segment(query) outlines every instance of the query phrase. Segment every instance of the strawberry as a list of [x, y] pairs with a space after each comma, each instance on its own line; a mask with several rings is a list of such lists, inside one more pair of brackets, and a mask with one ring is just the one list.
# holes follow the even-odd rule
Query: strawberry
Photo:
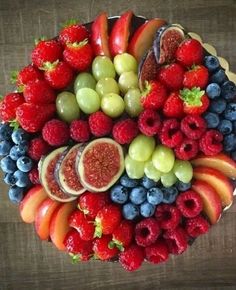
[[198, 40], [194, 39], [187, 39], [181, 43], [176, 51], [176, 60], [181, 64], [186, 67], [190, 67], [193, 65], [197, 65], [202, 63], [203, 62], [204, 52], [203, 48], [201, 44]]
[[100, 238], [96, 238], [93, 245], [93, 250], [96, 258], [102, 260], [107, 260], [112, 258], [118, 254], [118, 250], [116, 247], [112, 248], [109, 247], [112, 237], [111, 235], [105, 235]]
[[22, 94], [18, 93], [8, 93], [0, 102], [0, 119], [5, 122], [8, 122], [14, 120], [16, 116], [16, 111], [17, 107], [24, 103], [24, 98]]
[[23, 94], [24, 94], [25, 101], [29, 103], [39, 104], [43, 104], [54, 103], [56, 99], [56, 95], [54, 91], [48, 84], [45, 80], [34, 80], [36, 81], [31, 81], [26, 84], [24, 90]]
[[163, 109], [163, 114], [167, 117], [175, 118], [179, 118], [183, 117], [183, 101], [181, 100], [179, 92], [174, 92], [170, 94], [165, 103]]
[[109, 235], [107, 234], [112, 234], [115, 229], [117, 228], [121, 221], [121, 208], [114, 204], [109, 204], [111, 205], [106, 205], [98, 212], [96, 217], [95, 220], [95, 226], [96, 226], [95, 231], [95, 235], [96, 237], [100, 237], [103, 235], [101, 234]]
[[71, 43], [67, 45], [63, 53], [64, 60], [74, 69], [78, 71], [85, 71], [89, 69], [92, 61], [93, 59], [93, 51], [91, 45], [89, 44], [87, 39], [86, 39], [81, 42], [77, 43], [77, 42], [71, 44]]
[[36, 45], [31, 54], [32, 61], [35, 66], [39, 68], [42, 67], [45, 62], [54, 62], [61, 59], [62, 57], [62, 48], [60, 44], [57, 40], [51, 39], [53, 40], [40, 40]]
[[194, 87], [200, 87], [200, 89], [204, 89], [207, 86], [209, 78], [209, 74], [207, 68], [201, 65], [196, 65], [198, 66], [193, 65], [191, 69], [184, 73], [183, 86], [190, 89]]
[[24, 130], [32, 133], [39, 132], [47, 121], [53, 117], [56, 111], [56, 107], [55, 104], [41, 105], [32, 104], [26, 103], [21, 104], [16, 110], [16, 119]]
[[161, 108], [163, 106], [167, 96], [167, 92], [165, 87], [160, 82], [156, 81], [145, 82], [145, 88], [144, 93], [141, 98], [141, 102], [143, 107], [146, 109], [152, 109], [157, 110]]
[[72, 82], [73, 76], [73, 71], [69, 65], [66, 62], [57, 60], [55, 63], [45, 62], [43, 66], [43, 70], [45, 70], [44, 75], [45, 78], [48, 83], [52, 88], [57, 89], [62, 89], [66, 87]]
[[173, 91], [175, 91], [181, 89], [183, 86], [183, 80], [185, 71], [183, 67], [179, 64], [178, 63], [175, 63], [161, 67], [160, 71], [159, 69], [158, 79], [169, 89]]
[[187, 114], [195, 114], [199, 115], [205, 112], [209, 106], [209, 99], [205, 93], [205, 91], [201, 91], [200, 88], [197, 88], [195, 87], [190, 90], [191, 89], [185, 89], [181, 90], [180, 98], [184, 101], [184, 112]]
[[109, 245], [110, 247], [114, 247], [116, 246], [119, 250], [123, 251], [124, 249], [125, 248], [129, 246], [133, 240], [134, 234], [134, 226], [132, 222], [127, 220], [123, 220], [120, 224], [114, 231], [112, 235], [112, 240]]

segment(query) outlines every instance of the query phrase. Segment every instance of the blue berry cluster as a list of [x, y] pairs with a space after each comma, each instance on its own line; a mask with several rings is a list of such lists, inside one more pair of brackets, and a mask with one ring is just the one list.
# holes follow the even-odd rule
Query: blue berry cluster
[[110, 193], [111, 200], [115, 203], [122, 205], [122, 209], [123, 217], [128, 220], [133, 220], [141, 216], [146, 218], [153, 216], [155, 212], [156, 206], [162, 203], [170, 204], [175, 201], [179, 191], [186, 191], [191, 187], [191, 183], [187, 183], [177, 182], [175, 186], [169, 187], [163, 187], [158, 183], [150, 179], [145, 176], [139, 180], [135, 179], [131, 179], [125, 174], [120, 178], [118, 183], [111, 188]]
[[8, 194], [10, 199], [13, 203], [18, 203], [22, 200], [24, 192], [30, 185], [30, 181], [28, 176], [28, 172], [32, 169], [33, 161], [26, 155], [28, 148], [28, 134], [22, 129], [13, 130], [9, 125], [4, 123], [5, 124], [0, 124], [0, 155], [2, 158], [0, 162], [0, 166], [3, 172], [5, 173], [4, 182], [10, 186]]
[[233, 159], [236, 160], [236, 102], [235, 104], [236, 96], [236, 85], [231, 81], [229, 81], [227, 76], [224, 71], [220, 66], [218, 58], [210, 55], [205, 57], [204, 62], [205, 65], [208, 69], [211, 74], [210, 80], [210, 84], [206, 87], [206, 92], [208, 96], [211, 100], [208, 112], [205, 113], [204, 117], [207, 123], [208, 128], [213, 128], [219, 130], [224, 136], [223, 147], [224, 145], [224, 151], [230, 154]]

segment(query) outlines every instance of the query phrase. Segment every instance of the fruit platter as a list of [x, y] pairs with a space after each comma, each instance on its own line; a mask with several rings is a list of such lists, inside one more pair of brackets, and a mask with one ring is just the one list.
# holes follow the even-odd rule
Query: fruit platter
[[148, 19], [136, 15], [131, 11], [126, 11], [121, 16], [109, 17], [104, 11], [91, 22], [83, 24], [70, 19], [53, 39], [40, 38], [36, 40], [31, 55], [31, 63], [12, 75], [11, 81], [15, 84], [15, 91], [7, 93], [0, 101], [0, 166], [4, 176], [4, 182], [9, 186], [8, 195], [11, 202], [17, 205], [16, 209], [25, 223], [32, 223], [39, 238], [71, 256], [73, 263], [95, 260], [119, 263], [126, 271], [136, 271], [145, 262], [154, 266], [167, 262], [170, 256], [183, 254], [191, 245], [194, 249], [194, 240], [209, 231], [220, 219], [233, 202], [236, 174], [236, 95], [235, 74], [230, 71], [227, 61], [217, 55], [213, 46], [203, 42], [197, 34], [186, 30], [179, 24], [172, 24], [161, 18]]

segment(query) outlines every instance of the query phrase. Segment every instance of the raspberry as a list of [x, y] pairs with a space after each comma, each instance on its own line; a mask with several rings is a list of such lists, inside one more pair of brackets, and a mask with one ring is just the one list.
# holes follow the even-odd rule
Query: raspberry
[[188, 115], [182, 119], [181, 124], [181, 129], [184, 134], [190, 139], [197, 140], [203, 135], [207, 128], [206, 123], [204, 119], [198, 115]]
[[171, 148], [173, 148], [177, 146], [182, 142], [183, 138], [183, 134], [180, 130], [180, 123], [175, 119], [168, 119], [170, 120], [165, 120], [163, 123], [162, 129], [159, 136], [161, 143]]
[[208, 130], [202, 137], [199, 143], [200, 150], [206, 155], [210, 156], [215, 155], [219, 153], [223, 150], [223, 146], [221, 142], [223, 141], [223, 136], [219, 131], [215, 130]]
[[74, 141], [79, 142], [86, 142], [89, 140], [90, 136], [90, 131], [88, 122], [83, 120], [74, 120], [70, 125], [70, 136]]
[[156, 134], [157, 134], [160, 129], [161, 125], [160, 117], [158, 113], [154, 110], [150, 109], [146, 109], [146, 110], [142, 112], [139, 116], [138, 123], [139, 130], [145, 135], [148, 136], [152, 136]]
[[196, 192], [192, 190], [188, 190], [188, 191], [179, 194], [179, 195], [176, 200], [176, 204], [178, 208], [181, 212], [183, 216], [188, 218], [192, 218], [198, 215], [203, 209], [203, 203], [201, 198], [199, 194]]
[[124, 251], [119, 254], [119, 261], [123, 268], [128, 271], [134, 271], [141, 267], [145, 257], [143, 248], [137, 245], [133, 244], [131, 246]]
[[111, 235], [104, 235], [100, 238], [97, 238], [94, 240], [93, 249], [95, 255], [98, 259], [103, 260], [108, 260], [112, 258], [118, 254], [118, 249], [115, 247], [111, 249], [109, 246], [110, 243], [112, 238]]
[[167, 244], [169, 252], [176, 255], [183, 253], [187, 248], [188, 247], [187, 234], [183, 228], [179, 227], [175, 228], [177, 229], [171, 230], [167, 230], [163, 235], [164, 238]]
[[32, 159], [36, 161], [40, 160], [40, 158], [48, 153], [51, 149], [51, 147], [40, 137], [36, 137], [30, 141], [28, 150], [28, 154]]
[[157, 221], [153, 218], [148, 218], [144, 219], [136, 225], [135, 230], [135, 239], [137, 244], [144, 247], [148, 246], [154, 243], [157, 239], [160, 234], [160, 228]]
[[52, 119], [45, 124], [42, 130], [42, 134], [43, 138], [46, 142], [52, 146], [60, 146], [66, 144], [69, 140], [70, 135], [69, 133], [69, 129], [66, 123], [62, 121], [56, 119]]
[[128, 118], [117, 122], [113, 127], [112, 133], [115, 140], [116, 141], [121, 144], [130, 144], [135, 137], [137, 136], [138, 132], [138, 127], [136, 122], [131, 119]]
[[185, 138], [180, 145], [178, 145], [175, 149], [175, 153], [177, 158], [183, 160], [189, 160], [193, 158], [197, 155], [199, 149], [198, 147], [198, 143], [194, 140], [190, 140], [192, 139]]
[[156, 243], [149, 246], [145, 248], [145, 256], [147, 260], [148, 261], [154, 264], [158, 264], [167, 261], [169, 256], [168, 248], [165, 242], [161, 240], [158, 240]]
[[172, 230], [176, 228], [179, 224], [181, 220], [181, 213], [179, 209], [172, 205], [165, 204], [157, 206], [155, 213], [155, 218], [156, 218], [161, 229]]
[[193, 218], [187, 220], [186, 223], [185, 230], [187, 231], [188, 235], [195, 238], [202, 234], [203, 234], [207, 233], [210, 227], [210, 226], [207, 220], [202, 217], [200, 215]]
[[30, 180], [32, 184], [40, 184], [39, 175], [38, 169], [37, 168], [33, 168], [33, 170], [32, 168], [28, 175]]
[[110, 133], [112, 129], [113, 123], [111, 118], [102, 112], [100, 111], [94, 113], [89, 116], [89, 126], [92, 134], [97, 137], [102, 137], [110, 134]]

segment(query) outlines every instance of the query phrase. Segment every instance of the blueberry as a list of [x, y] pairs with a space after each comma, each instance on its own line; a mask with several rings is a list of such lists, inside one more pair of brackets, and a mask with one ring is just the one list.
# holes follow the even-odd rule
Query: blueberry
[[140, 213], [142, 216], [147, 218], [153, 216], [155, 211], [155, 205], [151, 204], [147, 202], [145, 202], [141, 204], [140, 209]]
[[227, 100], [228, 101], [233, 100], [236, 96], [236, 85], [231, 81], [226, 81], [226, 83], [225, 81], [221, 87], [221, 96]]
[[8, 192], [9, 198], [12, 202], [17, 204], [18, 203], [23, 199], [23, 188], [17, 187], [18, 186], [14, 186], [10, 187], [10, 188]]
[[187, 183], [183, 183], [185, 182], [178, 181], [176, 184], [177, 189], [182, 192], [189, 190], [191, 187], [191, 182]]
[[12, 140], [15, 144], [19, 144], [23, 141], [27, 141], [28, 139], [28, 135], [23, 129], [19, 128], [19, 129], [13, 131], [12, 135], [11, 136]]
[[32, 169], [33, 165], [33, 164], [32, 160], [28, 157], [27, 156], [23, 156], [18, 159], [16, 165], [17, 163], [17, 167], [20, 171], [24, 172], [28, 172]]
[[120, 184], [128, 188], [133, 188], [137, 186], [138, 186], [139, 182], [139, 180], [137, 179], [133, 179], [129, 178], [127, 174], [123, 175], [120, 179]]
[[232, 151], [231, 157], [235, 162], [236, 160], [236, 151], [234, 151], [233, 153]]
[[151, 204], [155, 205], [160, 204], [163, 200], [163, 193], [161, 189], [156, 187], [152, 187], [154, 188], [150, 188], [147, 193], [147, 201]]
[[224, 119], [222, 120], [221, 120], [217, 128], [220, 132], [224, 135], [230, 134], [232, 131], [233, 125], [232, 127], [232, 122], [228, 120]]
[[124, 205], [122, 209], [122, 213], [124, 218], [128, 220], [133, 220], [139, 216], [139, 208], [138, 206], [131, 203], [128, 203]]
[[12, 145], [13, 144], [9, 141], [5, 140], [1, 141], [0, 142], [0, 155], [3, 156], [8, 155], [11, 149]]
[[16, 180], [16, 183], [15, 184], [19, 187], [26, 187], [30, 185], [30, 181], [27, 173], [23, 172], [19, 170], [18, 170], [16, 171], [15, 171], [13, 175]]
[[1, 160], [0, 165], [3, 172], [8, 173], [12, 173], [17, 169], [16, 166], [15, 162], [11, 159], [9, 155], [5, 157]]
[[149, 189], [156, 186], [156, 182], [155, 181], [151, 179], [146, 176], [145, 175], [142, 179], [141, 183], [143, 187], [147, 188], [148, 189]]
[[216, 56], [208, 55], [210, 56], [205, 56], [204, 60], [204, 64], [208, 69], [208, 70], [212, 72], [213, 71], [214, 71], [219, 68], [220, 64], [218, 58]]
[[113, 187], [112, 188], [110, 192], [110, 196], [112, 201], [119, 204], [125, 204], [123, 203], [127, 202], [128, 198], [128, 189], [125, 187], [121, 185], [116, 185]]
[[11, 173], [7, 173], [4, 178], [4, 182], [9, 185], [15, 185], [16, 181], [16, 180], [13, 174]]
[[217, 114], [210, 112], [208, 112], [204, 114], [204, 118], [207, 124], [207, 127], [210, 128], [216, 128], [219, 124], [220, 120], [218, 115]]
[[221, 89], [219, 85], [216, 83], [212, 83], [208, 85], [206, 89], [206, 92], [209, 98], [211, 99], [215, 99], [219, 97], [221, 93]]
[[137, 205], [138, 205], [144, 202], [146, 199], [147, 190], [144, 187], [140, 186], [139, 187], [133, 188], [130, 193], [129, 197], [131, 201], [132, 202]]
[[236, 121], [236, 103], [231, 103], [227, 104], [224, 114], [225, 119], [227, 119], [231, 121]]
[[6, 124], [0, 124], [0, 140], [9, 140], [11, 139], [11, 135], [13, 130], [9, 125], [5, 123]]
[[228, 77], [226, 75], [224, 70], [222, 69], [220, 69], [212, 75], [210, 81], [212, 83], [216, 83], [221, 84], [228, 80]]
[[171, 187], [167, 188], [162, 188], [163, 196], [163, 203], [170, 204], [174, 202], [175, 201], [178, 194], [178, 191], [176, 187]]
[[226, 102], [224, 99], [218, 99], [220, 100], [215, 100], [211, 101], [209, 108], [209, 112], [210, 111], [214, 113], [219, 114], [223, 113], [226, 108], [227, 103]]
[[236, 135], [234, 134], [228, 134], [230, 135], [226, 135], [224, 138], [223, 144], [224, 148], [225, 151], [227, 152], [231, 152], [236, 150]]
[[233, 131], [236, 135], [236, 121], [234, 121], [233, 124]]
[[9, 156], [14, 160], [18, 160], [21, 157], [25, 155], [28, 149], [28, 146], [23, 143], [22, 143], [18, 145], [15, 145], [11, 148]]

